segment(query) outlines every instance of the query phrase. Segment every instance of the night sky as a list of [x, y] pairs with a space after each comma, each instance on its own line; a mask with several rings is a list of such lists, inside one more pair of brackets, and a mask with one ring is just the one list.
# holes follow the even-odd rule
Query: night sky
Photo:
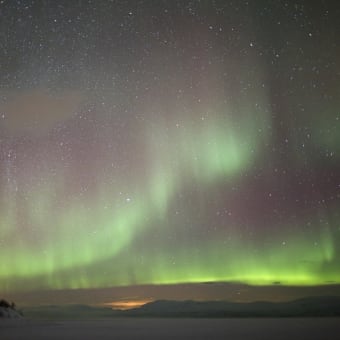
[[[223, 286], [225, 292], [231, 287], [266, 287], [270, 298], [291, 286], [308, 289], [325, 285], [325, 291], [340, 282], [340, 6], [337, 1], [198, 1], [2, 1], [0, 8], [0, 293], [21, 296], [34, 293], [33, 303], [39, 300], [39, 291], [45, 296], [80, 290], [84, 296], [96, 290], [118, 292], [143, 299], [160, 295], [174, 297], [217, 298], [210, 293]], [[97, 301], [111, 299], [109, 293]], [[143, 284], [149, 287], [143, 297]], [[174, 294], [176, 289], [182, 287], [182, 293]], [[221, 293], [218, 298], [230, 297]]]

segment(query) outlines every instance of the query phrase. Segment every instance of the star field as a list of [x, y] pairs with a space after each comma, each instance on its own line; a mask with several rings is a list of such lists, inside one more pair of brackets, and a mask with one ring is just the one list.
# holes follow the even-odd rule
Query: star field
[[333, 0], [316, 3], [305, 1], [146, 1], [89, 1], [0, 1], [0, 291], [13, 293], [22, 291], [100, 288], [139, 285], [164, 285], [209, 282], [230, 282], [254, 285], [313, 286], [340, 283], [340, 218], [339, 214], [340, 188], [339, 176], [340, 128], [340, 53], [338, 20], [340, 8]]

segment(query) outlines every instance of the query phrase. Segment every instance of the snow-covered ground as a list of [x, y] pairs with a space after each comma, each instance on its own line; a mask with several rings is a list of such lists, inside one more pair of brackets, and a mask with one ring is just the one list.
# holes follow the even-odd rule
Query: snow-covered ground
[[140, 318], [111, 319], [78, 321], [47, 321], [30, 320], [24, 319], [0, 319], [0, 339], [29, 339], [70, 339], [74, 340], [99, 339], [147, 339], [151, 340], [168, 339], [193, 339], [198, 340], [205, 339], [210, 340], [228, 339], [232, 340], [257, 339], [273, 339], [277, 340], [284, 339], [298, 339], [319, 340], [336, 339], [340, 331], [340, 318], [291, 318], [272, 319], [268, 318], [216, 319], [184, 319]]
[[14, 309], [10, 308], [0, 307], [0, 321], [2, 318], [9, 319], [15, 319], [23, 317]]

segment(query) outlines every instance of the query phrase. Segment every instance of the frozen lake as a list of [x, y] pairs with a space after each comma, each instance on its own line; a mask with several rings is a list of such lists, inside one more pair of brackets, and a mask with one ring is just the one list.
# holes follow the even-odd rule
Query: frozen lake
[[274, 319], [270, 318], [214, 319], [198, 319], [128, 318], [120, 319], [115, 317], [114, 319], [92, 320], [39, 321], [35, 320], [0, 320], [0, 339], [35, 339], [70, 339], [74, 340], [95, 339], [187, 339], [228, 339], [232, 340], [245, 339], [290, 339], [318, 339], [322, 340], [335, 339], [340, 332], [340, 318], [286, 318]]

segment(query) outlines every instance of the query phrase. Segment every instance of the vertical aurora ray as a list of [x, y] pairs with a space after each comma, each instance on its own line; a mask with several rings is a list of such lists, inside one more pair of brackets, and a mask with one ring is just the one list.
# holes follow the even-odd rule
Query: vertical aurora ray
[[[81, 288], [101, 286], [154, 283], [159, 284], [183, 282], [218, 281], [240, 281], [252, 284], [268, 284], [279, 281], [288, 284], [314, 284], [321, 283], [318, 273], [324, 262], [333, 262], [335, 252], [331, 234], [325, 231], [318, 238], [318, 248], [314, 247], [300, 237], [286, 235], [285, 239], [292, 238], [287, 247], [272, 239], [279, 246], [261, 247], [255, 241], [239, 239], [237, 232], [238, 226], [225, 225], [225, 231], [220, 235], [223, 239], [233, 237], [232, 245], [210, 237], [205, 243], [191, 244], [188, 233], [184, 232], [184, 243], [177, 243], [176, 258], [180, 259], [171, 263], [171, 252], [161, 239], [150, 241], [155, 253], [149, 254], [147, 249], [142, 249], [143, 265], [132, 263], [126, 252], [133, 255], [139, 235], [145, 237], [154, 230], [165, 230], [178, 227], [169, 223], [170, 213], [169, 209], [183, 192], [195, 183], [206, 190], [215, 183], [228, 179], [232, 181], [249, 168], [257, 157], [261, 155], [260, 143], [256, 139], [255, 131], [261, 128], [255, 123], [249, 124], [251, 114], [237, 129], [233, 128], [228, 114], [210, 114], [207, 119], [181, 119], [181, 123], [157, 123], [157, 130], [148, 131], [146, 126], [144, 146], [148, 167], [145, 178], [126, 178], [121, 174], [109, 185], [102, 184], [100, 179], [114, 176], [98, 173], [95, 188], [80, 195], [70, 194], [65, 201], [60, 201], [61, 188], [68, 191], [66, 179], [72, 174], [60, 169], [55, 177], [41, 173], [38, 177], [39, 181], [29, 188], [29, 198], [23, 206], [18, 205], [17, 189], [7, 185], [7, 217], [2, 220], [2, 229], [7, 241], [16, 238], [17, 250], [1, 268], [2, 283], [14, 277], [29, 281], [38, 278], [43, 286], [51, 288]], [[92, 278], [93, 265], [110, 260], [113, 264], [104, 278]], [[12, 248], [1, 247], [1, 257], [9, 257]], [[300, 254], [307, 254], [307, 259], [297, 263], [291, 261]], [[210, 195], [200, 193], [202, 210]], [[24, 209], [25, 221], [16, 220], [20, 213]], [[79, 268], [78, 279], [69, 273]], [[338, 275], [329, 275], [329, 280], [338, 281]], [[192, 217], [188, 216], [182, 222], [184, 227]], [[36, 231], [39, 238], [26, 237]], [[126, 267], [133, 275], [125, 276]], [[195, 225], [190, 233], [195, 236]], [[231, 188], [227, 181], [223, 187]], [[24, 234], [18, 236], [19, 227]], [[139, 175], [134, 170], [130, 176]], [[180, 198], [184, 205], [186, 198]]]
[[[22, 222], [22, 228], [29, 227], [38, 232], [39, 239], [25, 239], [26, 235], [19, 236], [18, 243], [22, 243], [15, 256], [2, 265], [2, 278], [7, 279], [14, 275], [25, 278], [48, 274], [80, 266], [87, 266], [95, 262], [108, 258], [112, 259], [131, 243], [138, 233], [145, 232], [153, 223], [155, 218], [166, 227], [167, 208], [174, 196], [178, 192], [180, 183], [185, 181], [185, 177], [194, 175], [197, 181], [213, 181], [214, 177], [233, 176], [244, 166], [243, 161], [247, 155], [241, 154], [245, 143], [236, 142], [234, 134], [230, 131], [226, 131], [224, 126], [217, 127], [220, 122], [215, 126], [211, 125], [208, 129], [191, 127], [189, 133], [178, 135], [176, 126], [165, 144], [163, 135], [149, 144], [154, 147], [148, 151], [151, 155], [150, 177], [145, 179], [146, 185], [140, 184], [139, 193], [129, 189], [129, 184], [119, 186], [133, 195], [122, 197], [122, 191], [112, 186], [101, 186], [101, 190], [96, 190], [97, 196], [91, 194], [75, 199], [70, 196], [66, 202], [58, 202], [57, 192], [66, 187], [64, 181], [68, 174], [61, 171], [63, 177], [54, 176], [54, 178], [41, 174], [39, 178], [48, 178], [32, 188], [30, 198], [25, 209], [26, 220]], [[15, 228], [15, 220], [6, 220], [6, 226], [10, 231], [12, 223], [13, 233], [8, 237], [18, 237]], [[2, 256], [9, 254], [11, 250], [4, 247], [1, 252]], [[9, 199], [10, 204], [15, 205], [15, 198]]]
[[[156, 258], [152, 256], [148, 257], [151, 263], [145, 268], [151, 268], [152, 273], [145, 274], [145, 278], [140, 280], [146, 283], [148, 275], [152, 274], [154, 279], [158, 284], [185, 282], [206, 282], [225, 281], [244, 282], [257, 285], [268, 285], [278, 282], [285, 285], [311, 285], [322, 284], [328, 281], [337, 282], [340, 276], [336, 271], [327, 274], [323, 272], [323, 264], [331, 263], [334, 270], [338, 264], [334, 261], [335, 251], [333, 237], [330, 231], [319, 232], [317, 226], [311, 233], [315, 241], [311, 242], [305, 233], [291, 235], [286, 232], [278, 232], [275, 236], [271, 235], [270, 243], [266, 244], [260, 241], [255, 242], [249, 239], [242, 239], [235, 233], [231, 240], [227, 242], [221, 238], [202, 243], [195, 247], [191, 246], [187, 243], [179, 245], [175, 255], [169, 248], [162, 249], [162, 255]], [[285, 242], [280, 241], [283, 237]]]

